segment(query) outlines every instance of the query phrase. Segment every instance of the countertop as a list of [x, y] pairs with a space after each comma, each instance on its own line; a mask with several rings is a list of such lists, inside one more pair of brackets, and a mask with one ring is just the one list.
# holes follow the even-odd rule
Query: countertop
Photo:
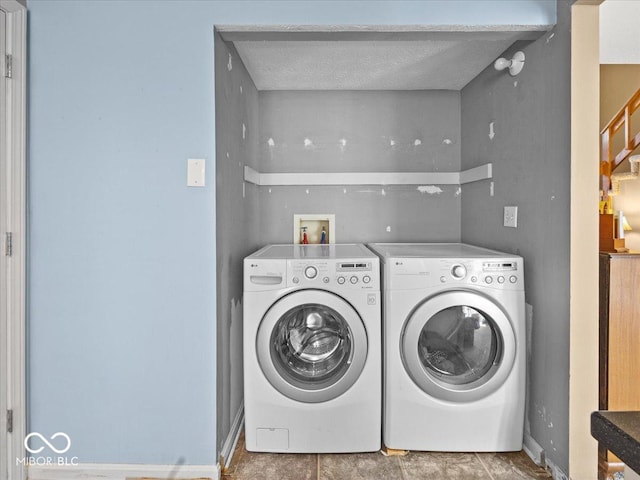
[[591, 413], [591, 434], [599, 443], [618, 457], [626, 465], [637, 473], [640, 473], [640, 412], [636, 411], [626, 411], [622, 412], [612, 411], [599, 411]]

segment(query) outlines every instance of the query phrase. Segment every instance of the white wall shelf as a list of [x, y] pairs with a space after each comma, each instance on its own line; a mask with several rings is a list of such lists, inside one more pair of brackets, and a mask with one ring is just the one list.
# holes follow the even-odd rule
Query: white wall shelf
[[460, 172], [347, 172], [325, 173], [260, 173], [248, 166], [244, 167], [244, 180], [259, 186], [290, 186], [349, 185], [422, 185], [426, 184], [443, 185], [459, 185], [492, 178], [492, 164], [489, 163]]

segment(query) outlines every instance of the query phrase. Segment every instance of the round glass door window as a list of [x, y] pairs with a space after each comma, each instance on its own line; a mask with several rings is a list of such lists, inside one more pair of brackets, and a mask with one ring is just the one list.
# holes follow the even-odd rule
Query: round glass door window
[[282, 316], [273, 329], [271, 337], [271, 358], [280, 374], [293, 384], [305, 389], [320, 389], [339, 380], [347, 370], [352, 356], [353, 338], [347, 322], [337, 311], [327, 306], [316, 304], [305, 304], [291, 309]]
[[405, 323], [401, 338], [401, 355], [405, 368], [412, 379], [425, 393], [444, 400], [458, 402], [472, 401], [485, 397], [501, 386], [511, 371], [515, 361], [516, 343], [513, 325], [503, 310], [493, 301], [482, 295], [467, 291], [449, 291], [429, 298], [413, 311]]
[[365, 365], [368, 349], [367, 333], [363, 321], [352, 305], [337, 295], [325, 291], [309, 289], [292, 293], [278, 300], [266, 313], [259, 326], [256, 341], [257, 356], [262, 370], [271, 385], [284, 395], [298, 401], [310, 403], [324, 402], [342, 395], [357, 381]]
[[499, 363], [502, 352], [501, 337], [496, 333], [496, 329], [491, 319], [481, 311], [468, 306], [453, 306], [438, 312], [426, 322], [420, 334], [417, 347], [421, 363], [427, 372], [444, 382], [454, 385], [463, 385], [475, 382], [483, 378], [495, 364]]

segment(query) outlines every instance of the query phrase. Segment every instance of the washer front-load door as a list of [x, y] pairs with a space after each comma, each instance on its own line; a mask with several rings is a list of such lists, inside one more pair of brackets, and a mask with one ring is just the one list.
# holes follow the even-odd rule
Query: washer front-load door
[[480, 294], [467, 291], [450, 291], [429, 298], [416, 309], [406, 321], [400, 341], [401, 354], [406, 369], [413, 380], [423, 391], [432, 396], [446, 401], [463, 402], [477, 400], [490, 394], [502, 385], [513, 367], [516, 349], [515, 334], [511, 323], [504, 311], [493, 302]]
[[291, 399], [311, 403], [324, 402], [340, 396], [356, 382], [364, 366], [368, 348], [366, 331], [362, 320], [354, 308], [342, 298], [329, 292], [311, 289], [294, 292], [278, 300], [267, 312], [259, 325], [256, 343], [259, 362], [263, 372], [273, 387]]

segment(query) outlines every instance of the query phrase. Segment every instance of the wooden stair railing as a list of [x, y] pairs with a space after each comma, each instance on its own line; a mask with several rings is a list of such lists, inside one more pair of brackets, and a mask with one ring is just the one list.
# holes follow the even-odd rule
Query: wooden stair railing
[[[638, 89], [612, 119], [600, 134], [601, 139], [600, 144], [601, 148], [600, 159], [600, 172], [602, 179], [601, 187], [603, 191], [603, 195], [606, 199], [611, 183], [611, 175], [618, 166], [631, 155], [634, 150], [640, 146], [640, 130], [634, 135], [631, 130], [631, 117], [640, 107], [640, 89]], [[612, 152], [612, 141], [615, 134], [624, 127], [624, 147], [617, 153]]]

